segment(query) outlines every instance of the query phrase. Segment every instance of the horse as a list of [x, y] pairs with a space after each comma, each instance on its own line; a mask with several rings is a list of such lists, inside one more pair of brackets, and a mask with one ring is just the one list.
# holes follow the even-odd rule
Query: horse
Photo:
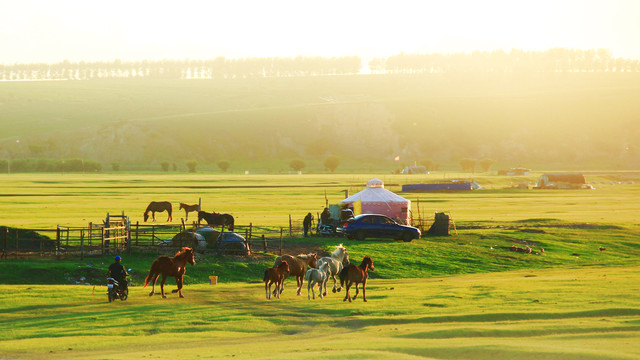
[[146, 222], [149, 217], [149, 212], [152, 212], [152, 218], [154, 222], [156, 221], [155, 216], [155, 212], [159, 212], [168, 211], [168, 222], [172, 221], [172, 206], [170, 202], [164, 201], [160, 202], [152, 201], [147, 207], [144, 213], [144, 221]]
[[203, 219], [210, 225], [217, 225], [226, 226], [230, 231], [234, 231], [234, 219], [232, 215], [228, 214], [223, 214], [212, 212], [214, 213], [208, 213], [204, 211], [198, 211], [198, 221], [201, 221]]
[[350, 303], [353, 299], [349, 297], [349, 290], [353, 283], [355, 283], [356, 289], [356, 293], [353, 298], [354, 301], [357, 297], [359, 292], [357, 284], [362, 283], [363, 297], [364, 302], [367, 302], [365, 289], [368, 277], [368, 270], [375, 271], [372, 258], [366, 255], [359, 266], [351, 264], [347, 265], [340, 273], [341, 286], [346, 282], [346, 295], [343, 301], [349, 300]]
[[[334, 293], [341, 291], [342, 285], [338, 288], [336, 276], [340, 274], [340, 272], [349, 262], [349, 255], [345, 247], [341, 244], [335, 247], [337, 248], [332, 252], [330, 257], [323, 257], [318, 260], [317, 264], [318, 268], [324, 263], [328, 263], [330, 272], [329, 275], [334, 281], [332, 292]], [[326, 296], [327, 294], [325, 285], [325, 291], [323, 295]]]
[[[290, 271], [285, 273], [285, 278], [289, 276], [296, 276], [297, 282], [297, 295], [300, 295], [304, 277], [308, 266], [312, 268], [316, 268], [317, 258], [317, 254], [313, 253], [308, 254], [301, 254], [296, 256], [290, 255], [285, 255], [277, 257], [274, 263], [273, 268], [277, 267], [282, 261], [287, 261], [290, 267]], [[279, 291], [281, 294], [284, 289], [284, 281], [283, 281]]]
[[180, 210], [184, 209], [185, 211], [185, 220], [188, 220], [188, 214], [191, 212], [195, 212], [199, 211], [199, 205], [197, 204], [190, 205], [185, 203], [180, 203], [180, 207], [179, 208]]
[[264, 273], [263, 282], [265, 282], [265, 290], [267, 299], [271, 299], [271, 292], [270, 288], [273, 283], [275, 286], [274, 294], [279, 300], [280, 296], [280, 287], [285, 277], [285, 273], [290, 271], [287, 261], [282, 261], [277, 268], [267, 268]]
[[309, 292], [310, 290], [313, 294], [313, 299], [315, 299], [315, 292], [314, 290], [316, 282], [319, 286], [319, 296], [322, 300], [323, 296], [323, 285], [324, 287], [324, 296], [326, 296], [326, 284], [329, 277], [329, 263], [324, 262], [316, 268], [312, 268], [306, 271], [305, 275], [305, 279], [308, 283], [308, 299], [311, 299]]
[[148, 275], [145, 279], [144, 288], [148, 285], [151, 280], [153, 280], [153, 288], [149, 295], [150, 296], [154, 295], [155, 291], [155, 285], [159, 276], [162, 275], [162, 280], [160, 285], [162, 298], [166, 298], [164, 290], [164, 286], [167, 276], [173, 276], [176, 278], [177, 290], [172, 290], [172, 294], [178, 292], [180, 299], [184, 297], [181, 290], [183, 286], [183, 277], [185, 273], [187, 263], [195, 265], [194, 253], [192, 248], [184, 247], [173, 257], [163, 256], [158, 257], [152, 264]]

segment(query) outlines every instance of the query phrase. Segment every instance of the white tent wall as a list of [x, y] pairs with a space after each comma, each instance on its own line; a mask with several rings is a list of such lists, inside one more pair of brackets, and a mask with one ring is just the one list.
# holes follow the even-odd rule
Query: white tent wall
[[384, 188], [384, 182], [375, 178], [368, 181], [365, 189], [339, 202], [343, 206], [352, 207], [355, 202], [360, 201], [362, 214], [380, 214], [388, 216], [395, 219], [400, 223], [409, 224], [410, 220], [410, 215], [411, 201], [400, 196]]

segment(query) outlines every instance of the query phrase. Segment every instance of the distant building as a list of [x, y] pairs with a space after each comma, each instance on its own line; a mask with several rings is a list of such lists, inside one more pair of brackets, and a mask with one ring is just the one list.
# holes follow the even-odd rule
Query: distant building
[[425, 166], [407, 166], [400, 172], [403, 174], [429, 174], [429, 172], [426, 168]]
[[523, 168], [512, 168], [508, 170], [501, 170], [497, 173], [500, 175], [519, 176], [526, 175], [530, 175], [531, 169]]
[[426, 184], [408, 184], [402, 185], [402, 192], [409, 191], [466, 191], [482, 189], [482, 188], [477, 182], [473, 181], [463, 181], [453, 180], [449, 182]]
[[579, 173], [557, 173], [555, 174], [544, 174], [539, 178], [537, 183], [534, 189], [572, 189], [591, 188], [586, 184], [586, 179], [583, 174]]

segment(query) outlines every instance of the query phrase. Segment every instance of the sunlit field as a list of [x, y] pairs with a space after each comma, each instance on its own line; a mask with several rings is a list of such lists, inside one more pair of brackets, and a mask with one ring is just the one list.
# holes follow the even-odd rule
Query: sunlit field
[[[525, 182], [533, 184], [539, 174], [518, 178], [483, 174], [472, 176], [485, 189], [467, 192], [402, 193], [401, 185], [447, 178], [472, 178], [467, 174], [393, 175], [336, 175], [86, 174], [13, 174], [0, 176], [0, 225], [28, 228], [54, 228], [57, 224], [79, 226], [102, 221], [107, 213], [125, 213], [140, 223], [147, 202], [165, 200], [174, 204], [174, 224], [185, 214], [178, 209], [178, 202], [196, 203], [201, 199], [204, 210], [233, 213], [236, 223], [288, 227], [289, 216], [298, 221], [308, 212], [320, 212], [325, 205], [340, 202], [347, 189], [351, 195], [363, 189], [366, 181], [376, 176], [385, 182], [386, 188], [412, 200], [412, 211], [433, 219], [434, 210], [450, 211], [457, 227], [449, 237], [424, 237], [409, 243], [378, 239], [361, 242], [339, 238], [310, 238], [305, 245], [328, 251], [343, 242], [357, 264], [365, 254], [373, 257], [376, 266], [367, 288], [367, 301], [343, 302], [344, 292], [309, 301], [305, 282], [301, 296], [294, 295], [294, 280], [289, 278], [281, 300], [266, 300], [261, 277], [265, 267], [271, 266], [275, 254], [259, 254], [251, 260], [198, 254], [196, 265], [187, 267], [183, 300], [170, 293], [167, 299], [147, 296], [149, 289], [141, 286], [154, 254], [131, 253], [125, 257], [133, 283], [129, 300], [108, 304], [102, 273], [112, 258], [22, 259], [12, 257], [0, 262], [0, 358], [103, 359], [153, 358], [160, 359], [187, 358], [282, 359], [330, 357], [356, 359], [632, 359], [640, 357], [640, 251], [638, 215], [640, 211], [638, 173], [586, 173], [593, 190], [515, 190], [508, 187]], [[64, 285], [90, 273], [95, 273], [89, 285]], [[512, 253], [510, 246], [532, 246], [533, 254]], [[219, 285], [208, 285], [208, 275], [220, 275]], [[166, 283], [169, 291], [176, 286], [172, 278]], [[157, 222], [164, 223], [167, 215], [159, 213]]]
[[[288, 226], [289, 216], [301, 220], [307, 212], [319, 213], [325, 205], [325, 193], [328, 204], [335, 204], [344, 198], [346, 189], [353, 194], [363, 189], [367, 180], [377, 177], [384, 181], [386, 188], [412, 200], [413, 215], [431, 218], [435, 210], [450, 211], [456, 224], [480, 221], [497, 222], [530, 219], [556, 219], [585, 223], [637, 223], [640, 210], [640, 174], [619, 172], [586, 174], [587, 181], [594, 183], [594, 190], [518, 190], [505, 188], [524, 182], [534, 184], [539, 174], [523, 177], [513, 177], [478, 174], [436, 173], [428, 175], [354, 174], [266, 175], [151, 174], [0, 174], [0, 217], [3, 225], [30, 228], [53, 228], [57, 225], [82, 226], [90, 222], [101, 222], [107, 213], [126, 213], [134, 223], [143, 221], [143, 212], [150, 201], [171, 201], [174, 207], [174, 223], [185, 215], [178, 208], [180, 202], [197, 203], [201, 199], [203, 210], [230, 213], [236, 218], [236, 223], [246, 225]], [[475, 179], [485, 190], [463, 192], [445, 192], [401, 193], [401, 185], [446, 179]], [[166, 213], [160, 213], [157, 218], [160, 223], [166, 221]]]
[[280, 300], [266, 301], [262, 284], [235, 283], [231, 284], [186, 286], [184, 300], [170, 295], [168, 299], [147, 296], [147, 289], [132, 288], [129, 300], [110, 304], [106, 302], [105, 287], [77, 286], [0, 286], [0, 304], [4, 310], [0, 324], [0, 352], [8, 358], [84, 359], [88, 358], [119, 359], [143, 358], [164, 359], [232, 358], [237, 359], [291, 359], [324, 357], [359, 359], [412, 359], [420, 357], [446, 359], [631, 359], [640, 357], [640, 281], [637, 275], [639, 267], [613, 268], [596, 267], [570, 270], [533, 270], [424, 279], [372, 280], [367, 288], [367, 304], [359, 298], [352, 303], [341, 301], [344, 293], [330, 294], [324, 299], [307, 300], [306, 288], [301, 297], [286, 291]]

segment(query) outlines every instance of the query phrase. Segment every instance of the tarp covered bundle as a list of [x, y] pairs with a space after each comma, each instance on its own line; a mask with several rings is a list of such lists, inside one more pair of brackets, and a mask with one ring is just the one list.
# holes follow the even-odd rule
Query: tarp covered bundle
[[409, 224], [410, 220], [410, 213], [411, 201], [396, 194], [384, 188], [384, 184], [382, 180], [375, 178], [368, 181], [365, 189], [341, 201], [340, 205], [353, 208], [355, 214], [379, 214], [386, 215], [397, 220], [399, 222], [405, 224]]

